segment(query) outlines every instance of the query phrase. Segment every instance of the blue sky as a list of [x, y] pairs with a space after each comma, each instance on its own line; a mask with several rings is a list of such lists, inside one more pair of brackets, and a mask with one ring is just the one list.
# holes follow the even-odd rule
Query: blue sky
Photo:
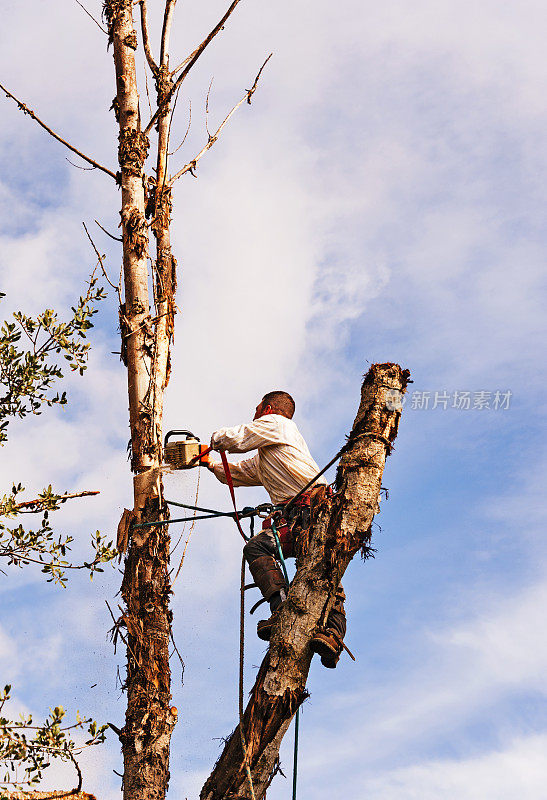
[[[334, 673], [313, 664], [302, 722], [300, 796], [317, 800], [340, 796], [372, 800], [544, 800], [547, 775], [544, 610], [547, 593], [547, 555], [543, 537], [545, 456], [540, 434], [545, 412], [543, 373], [546, 149], [544, 33], [547, 13], [541, 2], [403, 2], [367, 3], [243, 3], [179, 99], [174, 139], [183, 137], [191, 99], [193, 126], [177, 166], [204, 144], [204, 98], [212, 75], [211, 112], [213, 125], [242, 94], [267, 54], [274, 51], [251, 107], [244, 106], [197, 171], [176, 187], [173, 238], [180, 271], [174, 369], [167, 399], [165, 427], [191, 427], [206, 440], [212, 428], [245, 420], [264, 391], [283, 385], [296, 396], [298, 422], [320, 464], [329, 460], [352, 425], [362, 376], [370, 362], [392, 360], [413, 371], [411, 392], [512, 391], [509, 410], [412, 409], [410, 395], [383, 482], [391, 492], [377, 519], [376, 560], [351, 564], [344, 583], [348, 599], [348, 642], [359, 661], [343, 659]], [[73, 169], [61, 148], [5, 101], [0, 134], [0, 259], [5, 307], [32, 311], [72, 304], [93, 262], [80, 221], [117, 229], [119, 195], [102, 175]], [[0, 583], [4, 611], [0, 625], [0, 674], [15, 687], [15, 707], [43, 716], [54, 703], [121, 724], [125, 703], [116, 685], [116, 665], [123, 663], [107, 640], [108, 610], [122, 576], [111, 570], [93, 584], [77, 575], [63, 592], [31, 572], [11, 574]], [[125, 377], [118, 361], [114, 297], [109, 298], [98, 320], [90, 369], [83, 380], [70, 379], [70, 407], [13, 427], [1, 466], [4, 486], [17, 477], [33, 492], [52, 481], [61, 489], [101, 489], [99, 498], [64, 508], [58, 528], [76, 535], [75, 557], [86, 554], [89, 531], [113, 532], [132, 495], [124, 448], [128, 439]], [[187, 665], [182, 688], [175, 661], [173, 695], [180, 714], [172, 745], [171, 796], [195, 798], [236, 718], [239, 540], [231, 527], [205, 523], [194, 532], [173, 602], [177, 642]], [[108, 109], [114, 92], [113, 67], [101, 33], [75, 4], [35, 2], [32, 9], [2, 0], [2, 80], [71, 140], [109, 166], [115, 164], [115, 126]], [[86, 761], [87, 788], [103, 800], [119, 798], [120, 753], [113, 737]], [[178, 6], [172, 49], [183, 57], [224, 9], [216, 2]], [[226, 491], [206, 473], [200, 483], [200, 502], [227, 506]], [[250, 687], [263, 651], [248, 622], [246, 684]], [[170, 495], [190, 498], [196, 474], [168, 479]], [[96, 231], [113, 275], [119, 270], [120, 250]], [[278, 800], [289, 796], [289, 783], [278, 777], [268, 796]], [[264, 496], [255, 490], [238, 494], [242, 505]], [[69, 773], [55, 772], [49, 782], [69, 785]], [[290, 733], [281, 756], [290, 771]]]

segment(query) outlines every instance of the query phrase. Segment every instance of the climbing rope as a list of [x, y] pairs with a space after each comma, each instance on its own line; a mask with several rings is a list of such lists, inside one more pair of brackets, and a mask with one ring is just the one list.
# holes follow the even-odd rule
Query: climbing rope
[[[297, 782], [298, 760], [299, 726], [300, 709], [298, 706], [295, 716], [295, 733], [294, 740], [293, 763], [293, 775], [292, 800], [296, 800], [297, 796]], [[274, 518], [272, 516], [271, 528], [275, 541], [279, 557], [287, 585], [289, 585], [289, 579], [285, 561]]]
[[243, 727], [244, 681], [244, 636], [245, 614], [245, 570], [246, 562], [243, 555], [241, 570], [240, 595], [240, 631], [239, 654], [239, 676], [238, 699], [239, 723], [240, 736], [245, 768], [250, 790], [252, 800], [255, 800], [255, 796], [253, 782], [250, 767], [247, 746]]
[[294, 748], [293, 757], [293, 787], [292, 800], [296, 800], [297, 796], [297, 780], [298, 758], [299, 732], [300, 708], [298, 706], [295, 716]]

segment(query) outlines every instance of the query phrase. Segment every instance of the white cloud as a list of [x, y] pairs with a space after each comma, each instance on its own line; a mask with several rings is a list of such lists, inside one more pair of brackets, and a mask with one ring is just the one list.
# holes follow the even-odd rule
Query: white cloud
[[504, 746], [476, 757], [431, 761], [384, 772], [377, 776], [353, 783], [353, 795], [356, 799], [367, 798], [374, 800], [437, 800], [441, 797], [445, 800], [511, 800], [516, 797], [526, 800], [541, 800], [545, 792], [545, 781], [547, 774], [547, 758], [545, 752], [547, 736], [543, 734], [513, 739]]

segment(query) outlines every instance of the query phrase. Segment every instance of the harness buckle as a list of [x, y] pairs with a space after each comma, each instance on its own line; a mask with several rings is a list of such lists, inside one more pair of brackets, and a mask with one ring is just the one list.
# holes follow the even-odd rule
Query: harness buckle
[[264, 503], [256, 506], [257, 517], [264, 519], [268, 518], [271, 514], [273, 510], [272, 504], [268, 503]]

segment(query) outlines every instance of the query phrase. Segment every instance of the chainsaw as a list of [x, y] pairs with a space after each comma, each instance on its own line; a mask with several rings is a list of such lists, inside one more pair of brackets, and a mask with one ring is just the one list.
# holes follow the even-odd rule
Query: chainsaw
[[[188, 430], [171, 430], [166, 434], [164, 444], [164, 462], [173, 469], [177, 470], [190, 469], [199, 465], [201, 458], [209, 451], [209, 447], [201, 443], [198, 437]], [[171, 437], [185, 437], [173, 441], [169, 441]]]

